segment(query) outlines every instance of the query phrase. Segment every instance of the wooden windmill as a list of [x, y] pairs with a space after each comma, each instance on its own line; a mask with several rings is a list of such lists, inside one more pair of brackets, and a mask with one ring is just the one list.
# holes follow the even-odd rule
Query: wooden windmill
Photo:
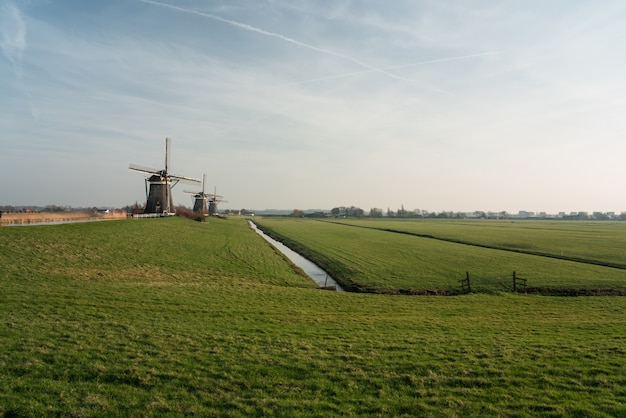
[[162, 213], [171, 214], [174, 208], [172, 193], [171, 189], [180, 181], [184, 181], [200, 183], [200, 180], [184, 176], [169, 173], [169, 157], [170, 139], [166, 137], [165, 152], [165, 168], [161, 170], [130, 164], [129, 169], [149, 174], [150, 176], [146, 178], [146, 187], [147, 201], [144, 213]]
[[192, 194], [194, 201], [193, 211], [201, 213], [205, 216], [208, 216], [207, 199], [209, 195], [205, 191], [205, 184], [206, 176], [207, 175], [203, 174], [202, 186], [202, 190], [200, 192], [196, 192], [184, 190], [185, 193]]
[[210, 215], [218, 215], [218, 203], [224, 202], [228, 202], [227, 201], [222, 199], [224, 197], [216, 194], [216, 187], [214, 187], [214, 193], [212, 194], [207, 195], [208, 203], [209, 204], [208, 209]]

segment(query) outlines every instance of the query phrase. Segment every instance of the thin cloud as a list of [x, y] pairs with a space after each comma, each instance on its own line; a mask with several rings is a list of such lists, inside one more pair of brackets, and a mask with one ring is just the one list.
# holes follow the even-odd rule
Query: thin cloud
[[0, 43], [0, 47], [4, 56], [12, 63], [17, 77], [22, 78], [22, 60], [23, 54], [26, 48], [26, 26], [23, 20], [19, 9], [13, 3], [6, 3], [0, 9], [0, 33], [2, 36]]
[[31, 115], [34, 120], [38, 120], [40, 116], [40, 111], [32, 104], [32, 95], [29, 90], [24, 84], [23, 77], [23, 56], [27, 46], [26, 39], [26, 26], [19, 8], [14, 3], [6, 3], [0, 7], [0, 34], [2, 38], [0, 42], [0, 47], [5, 58], [11, 62], [14, 70], [18, 85], [28, 99]]
[[302, 42], [278, 33], [268, 31], [246, 24], [221, 17], [213, 14], [201, 12], [151, 0], [136, 0], [144, 3], [156, 5], [187, 13], [193, 14], [222, 22], [236, 27], [245, 30], [257, 33], [263, 35], [277, 38], [290, 43], [325, 54], [348, 60], [361, 66], [366, 68], [372, 72], [378, 72], [393, 78], [404, 81], [412, 81], [408, 79], [389, 72], [384, 69], [374, 67], [351, 56], [326, 49]]

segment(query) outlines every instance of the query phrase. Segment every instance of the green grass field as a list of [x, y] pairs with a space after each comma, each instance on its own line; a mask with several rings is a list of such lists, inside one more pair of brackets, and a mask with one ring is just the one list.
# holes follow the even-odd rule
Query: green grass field
[[550, 255], [616, 265], [626, 267], [626, 222], [610, 221], [504, 220], [441, 220], [419, 219], [336, 219], [331, 222], [334, 222], [364, 227], [429, 235], [438, 238], [524, 252]]
[[48, 226], [0, 227], [0, 416], [176, 416], [185, 415], [220, 416], [622, 416], [626, 415], [626, 297], [566, 298], [509, 294], [476, 294], [454, 297], [415, 297], [319, 291], [239, 219], [217, 220], [202, 224], [175, 218]]
[[[474, 284], [473, 289], [485, 291], [499, 289], [500, 283], [512, 287], [513, 270], [520, 277], [526, 278], [530, 287], [588, 289], [597, 288], [626, 289], [626, 270], [509, 251], [386, 231], [393, 225], [395, 230], [416, 232], [434, 236], [464, 238], [469, 242], [480, 243], [492, 242], [499, 224], [494, 227], [485, 222], [485, 233], [475, 224], [459, 223], [459, 231], [455, 231], [456, 223], [443, 221], [437, 230], [437, 222], [429, 222], [430, 227], [423, 227], [422, 221], [346, 221], [342, 223], [301, 219], [267, 218], [255, 221], [260, 225], [320, 264], [346, 288], [354, 287], [371, 291], [386, 292], [401, 289], [436, 289], [450, 290], [459, 289], [459, 281], [469, 272]], [[584, 257], [584, 249], [596, 245], [601, 248], [621, 245], [623, 238], [619, 233], [608, 234], [603, 239], [604, 224], [599, 227], [587, 225], [587, 233], [575, 228], [577, 234], [595, 236], [595, 242], [562, 240], [571, 250]], [[504, 243], [531, 241], [527, 235], [518, 239], [519, 229], [510, 227], [498, 235]], [[547, 244], [539, 244], [552, 230], [547, 232], [537, 226], [538, 234], [531, 240], [547, 250]], [[561, 242], [556, 238], [565, 235], [565, 228], [554, 234], [551, 242]], [[614, 258], [605, 257], [607, 262], [621, 263], [621, 253]], [[366, 226], [366, 228], [356, 228], [348, 225]], [[615, 228], [621, 232], [622, 224]]]

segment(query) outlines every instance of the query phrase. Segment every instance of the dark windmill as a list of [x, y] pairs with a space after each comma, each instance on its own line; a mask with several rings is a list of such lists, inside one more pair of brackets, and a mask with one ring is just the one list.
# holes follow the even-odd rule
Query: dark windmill
[[209, 215], [218, 215], [218, 203], [224, 202], [228, 202], [227, 201], [222, 199], [224, 197], [216, 194], [216, 187], [214, 187], [214, 193], [212, 194], [207, 195], [207, 197], [209, 205], [208, 207]]
[[150, 175], [146, 180], [146, 187], [147, 201], [144, 213], [163, 213], [168, 214], [172, 213], [174, 207], [171, 189], [180, 181], [184, 181], [200, 183], [200, 180], [184, 176], [172, 174], [168, 173], [169, 163], [169, 157], [170, 139], [166, 137], [165, 154], [165, 168], [161, 170], [130, 164], [129, 169], [142, 172]]
[[198, 192], [189, 191], [184, 189], [184, 192], [193, 195], [194, 201], [193, 211], [201, 213], [205, 216], [208, 216], [207, 199], [209, 195], [205, 191], [205, 184], [206, 176], [207, 175], [203, 174], [202, 187], [202, 191]]

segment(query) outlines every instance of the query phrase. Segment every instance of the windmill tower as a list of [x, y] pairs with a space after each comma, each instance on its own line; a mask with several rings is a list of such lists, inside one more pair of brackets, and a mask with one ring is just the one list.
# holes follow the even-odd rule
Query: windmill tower
[[207, 203], [207, 199], [209, 195], [205, 193], [205, 184], [206, 176], [207, 175], [203, 174], [202, 187], [202, 192], [196, 192], [184, 190], [184, 192], [189, 194], [193, 194], [194, 202], [193, 211], [202, 213], [204, 216], [208, 216]]
[[218, 215], [218, 203], [223, 202], [228, 202], [224, 200], [223, 201], [223, 196], [219, 195], [216, 194], [216, 187], [214, 187], [214, 193], [212, 194], [207, 195], [208, 200], [209, 204], [208, 211], [209, 211], [209, 215]]
[[171, 189], [180, 181], [196, 182], [200, 184], [200, 180], [175, 174], [170, 174], [168, 170], [169, 166], [169, 157], [170, 139], [166, 137], [165, 152], [165, 168], [161, 170], [130, 164], [129, 169], [142, 172], [150, 175], [146, 180], [146, 187], [147, 201], [144, 213], [164, 213], [168, 214], [172, 213], [174, 207]]

